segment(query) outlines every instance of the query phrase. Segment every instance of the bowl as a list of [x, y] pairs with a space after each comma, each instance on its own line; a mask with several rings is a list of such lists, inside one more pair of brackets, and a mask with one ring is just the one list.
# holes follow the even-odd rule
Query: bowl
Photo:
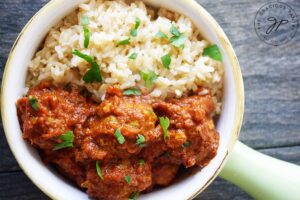
[[[7, 140], [12, 151], [20, 166], [33, 183], [52, 199], [66, 199], [79, 200], [88, 199], [88, 195], [61, 177], [52, 169], [44, 164], [41, 160], [37, 151], [23, 140], [22, 134], [17, 116], [15, 102], [24, 94], [26, 76], [29, 63], [50, 28], [76, 8], [84, 0], [52, 0], [41, 9], [26, 25], [19, 35], [13, 46], [8, 59], [3, 77], [1, 96], [1, 110], [3, 124]], [[239, 64], [234, 51], [228, 39], [223, 31], [214, 19], [206, 10], [193, 0], [147, 0], [146, 4], [156, 7], [164, 7], [168, 9], [182, 14], [190, 18], [202, 34], [202, 36], [212, 43], [217, 44], [221, 50], [225, 71], [223, 105], [222, 112], [219, 118], [216, 126], [220, 136], [220, 143], [217, 154], [208, 166], [191, 174], [167, 187], [156, 190], [146, 194], [141, 195], [140, 199], [146, 200], [155, 199], [171, 199], [175, 200], [190, 199], [196, 196], [208, 186], [219, 173], [229, 153], [237, 140], [241, 126], [244, 108], [244, 99], [243, 82]]]

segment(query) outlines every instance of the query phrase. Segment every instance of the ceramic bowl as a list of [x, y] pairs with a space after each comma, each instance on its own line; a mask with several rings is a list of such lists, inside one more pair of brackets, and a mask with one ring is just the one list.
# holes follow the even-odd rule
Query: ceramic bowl
[[[82, 0], [52, 0], [47, 4], [30, 20], [22, 31], [14, 44], [8, 59], [3, 78], [2, 87], [1, 109], [3, 124], [7, 140], [12, 151], [20, 166], [35, 185], [51, 198], [61, 200], [65, 199], [80, 200], [88, 199], [88, 196], [78, 188], [71, 184], [42, 162], [36, 150], [23, 140], [21, 131], [17, 116], [15, 102], [22, 96], [25, 86], [25, 80], [29, 63], [49, 30], [53, 26], [60, 20], [78, 7]], [[237, 58], [233, 49], [228, 39], [223, 31], [214, 19], [206, 10], [193, 0], [149, 0], [145, 2], [155, 7], [164, 7], [175, 12], [177, 12], [189, 17], [207, 40], [218, 45], [222, 53], [225, 70], [224, 92], [224, 96], [222, 112], [217, 124], [217, 129], [220, 135], [220, 145], [216, 157], [210, 162], [208, 166], [180, 180], [169, 186], [140, 196], [140, 199], [146, 200], [155, 199], [170, 199], [175, 200], [190, 199], [194, 197], [206, 188], [219, 173], [228, 154], [232, 148], [238, 137], [242, 121], [244, 105], [244, 97], [242, 76]]]

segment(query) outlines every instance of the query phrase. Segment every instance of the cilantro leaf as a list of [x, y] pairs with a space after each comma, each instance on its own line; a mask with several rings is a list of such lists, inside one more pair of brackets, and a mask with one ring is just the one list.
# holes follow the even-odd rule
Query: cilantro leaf
[[139, 145], [139, 146], [144, 144], [145, 142], [146, 141], [144, 136], [140, 134], [138, 134], [138, 137], [136, 141], [136, 144]]
[[89, 18], [87, 16], [83, 16], [81, 19], [81, 24], [83, 28], [84, 32], [84, 47], [87, 48], [88, 48], [90, 40], [90, 32], [88, 27], [89, 23]]
[[141, 71], [140, 74], [141, 78], [144, 80], [146, 88], [150, 89], [152, 87], [153, 83], [157, 78], [157, 76], [154, 71], [151, 71], [147, 72]]
[[134, 95], [140, 96], [141, 95], [141, 91], [137, 89], [133, 88], [132, 89], [128, 89], [123, 92], [123, 95], [127, 96]]
[[139, 162], [139, 166], [143, 165], [145, 163], [144, 159], [140, 159]]
[[119, 45], [125, 45], [130, 43], [130, 38], [128, 38], [123, 40], [122, 40], [117, 43]]
[[99, 165], [98, 161], [96, 161], [96, 168], [97, 174], [103, 181], [104, 179], [104, 177], [103, 177], [101, 169]]
[[56, 151], [54, 150], [59, 150], [65, 148], [73, 147], [73, 144], [75, 136], [74, 135], [72, 131], [68, 131], [63, 134], [57, 137], [62, 140], [64, 141], [60, 143], [55, 145], [53, 150]]
[[171, 44], [177, 47], [182, 48], [187, 38], [188, 37], [183, 34], [179, 35], [181, 36], [175, 36], [171, 37], [169, 41], [170, 41]]
[[185, 148], [189, 147], [190, 146], [190, 142], [189, 141], [185, 141], [187, 142], [184, 142], [182, 146]]
[[163, 135], [165, 142], [168, 135], [167, 131], [169, 126], [169, 118], [167, 117], [160, 117], [159, 120], [160, 120], [160, 124], [163, 130]]
[[128, 58], [134, 60], [137, 58], [138, 54], [135, 52], [134, 52], [131, 54], [130, 55]]
[[130, 176], [128, 174], [127, 176], [126, 174], [125, 179], [128, 184], [130, 184], [131, 180]]
[[34, 97], [30, 96], [29, 97], [29, 103], [32, 108], [36, 111], [40, 110], [39, 109], [38, 99]]
[[180, 36], [181, 34], [177, 28], [173, 25], [172, 25], [170, 29], [170, 33], [175, 36]]
[[138, 198], [139, 194], [139, 192], [136, 192], [132, 193], [128, 199], [129, 200], [136, 200]]
[[169, 54], [167, 54], [161, 57], [161, 59], [162, 63], [164, 68], [169, 69], [171, 69], [169, 67], [171, 62], [171, 58]]
[[218, 61], [222, 61], [222, 55], [217, 45], [215, 44], [213, 45], [211, 45], [207, 47], [204, 49], [203, 54], [204, 56], [208, 56], [213, 59]]
[[135, 21], [135, 25], [133, 29], [131, 29], [130, 34], [131, 36], [136, 37], [137, 35], [137, 30], [140, 25], [141, 21], [141, 19], [137, 17], [136, 17]]
[[160, 31], [158, 31], [155, 36], [157, 38], [163, 38], [168, 39], [168, 36], [164, 33]]
[[123, 144], [125, 141], [125, 139], [122, 134], [120, 128], [118, 128], [115, 132], [115, 136], [117, 139], [119, 143], [119, 144]]
[[93, 58], [88, 55], [82, 53], [76, 49], [72, 52], [72, 54], [77, 56], [83, 59], [89, 63], [91, 64], [91, 69], [90, 69], [84, 74], [83, 79], [86, 83], [91, 83], [96, 81], [98, 82], [102, 82], [102, 78], [101, 73], [99, 67], [99, 65], [95, 62]]

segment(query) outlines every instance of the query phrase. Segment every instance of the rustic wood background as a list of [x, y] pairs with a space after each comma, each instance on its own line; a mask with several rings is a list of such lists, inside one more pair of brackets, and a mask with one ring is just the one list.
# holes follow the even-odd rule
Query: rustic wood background
[[[238, 56], [244, 77], [246, 100], [244, 121], [240, 137], [241, 141], [263, 153], [300, 165], [300, 44], [300, 29], [294, 39], [287, 44], [277, 47], [265, 44], [257, 37], [253, 25], [255, 14], [262, 5], [273, 0], [214, 0], [196, 0], [212, 14], [222, 27], [231, 41]], [[18, 34], [26, 23], [48, 0], [0, 0], [0, 67], [1, 78], [9, 51]], [[7, 144], [1, 124], [0, 125], [0, 199], [33, 200], [48, 199], [23, 173], [15, 160]], [[221, 179], [217, 178], [197, 199], [218, 199], [243, 200], [252, 198], [233, 185]], [[288, 3], [300, 17], [300, 0], [282, 0], [282, 2]]]

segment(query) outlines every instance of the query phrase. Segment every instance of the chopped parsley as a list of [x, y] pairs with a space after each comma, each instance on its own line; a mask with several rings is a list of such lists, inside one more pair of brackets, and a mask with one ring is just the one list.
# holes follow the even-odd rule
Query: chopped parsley
[[126, 175], [125, 178], [126, 181], [129, 185], [131, 181], [131, 180], [130, 176]]
[[132, 89], [128, 89], [123, 92], [123, 95], [128, 96], [133, 95], [140, 96], [141, 95], [141, 91], [137, 89], [133, 88]]
[[171, 58], [169, 54], [167, 54], [161, 57], [161, 59], [162, 63], [164, 68], [169, 69], [171, 69], [169, 67], [171, 62]]
[[139, 166], [143, 165], [145, 163], [144, 159], [140, 159], [139, 162]]
[[34, 97], [30, 96], [29, 97], [29, 102], [31, 107], [36, 111], [40, 110], [39, 109], [38, 99]]
[[140, 18], [136, 17], [135, 21], [135, 25], [134, 28], [131, 29], [130, 34], [132, 37], [136, 37], [137, 35], [137, 30], [140, 25], [141, 21]]
[[138, 198], [139, 194], [139, 192], [135, 192], [133, 193], [129, 196], [128, 200], [136, 200]]
[[187, 142], [184, 142], [182, 146], [185, 148], [189, 147], [190, 146], [190, 142], [189, 141], [185, 141]]
[[181, 34], [177, 28], [173, 25], [172, 25], [170, 29], [170, 33], [175, 36], [180, 36]]
[[168, 36], [164, 33], [160, 31], [158, 31], [155, 36], [157, 38], [163, 38], [168, 39]]
[[139, 133], [136, 141], [136, 144], [140, 146], [144, 146], [143, 145], [145, 142], [146, 141], [144, 136], [140, 134]]
[[64, 141], [60, 143], [55, 145], [53, 150], [55, 151], [56, 150], [60, 150], [60, 149], [73, 147], [73, 144], [75, 136], [74, 135], [72, 131], [68, 131], [63, 134], [57, 137], [62, 140]]
[[125, 139], [122, 134], [120, 128], [118, 128], [115, 132], [115, 136], [117, 139], [119, 143], [119, 144], [123, 144], [125, 141]]
[[83, 28], [84, 32], [84, 47], [87, 48], [88, 48], [90, 40], [90, 32], [88, 27], [89, 23], [89, 18], [87, 16], [83, 16], [81, 19], [81, 24]]
[[172, 25], [170, 29], [170, 33], [173, 35], [169, 40], [172, 45], [177, 47], [179, 48], [183, 48], [184, 46], [184, 44], [187, 38], [188, 37], [181, 33], [180, 33], [178, 29], [173, 25]]
[[140, 74], [141, 78], [144, 80], [146, 88], [150, 89], [152, 86], [154, 82], [157, 78], [157, 76], [154, 71], [151, 71], [147, 72], [141, 71]]
[[119, 45], [125, 45], [130, 43], [130, 38], [128, 38], [123, 40], [122, 40], [117, 43]]
[[159, 120], [160, 120], [160, 124], [163, 130], [163, 135], [165, 142], [168, 135], [168, 132], [167, 132], [169, 125], [169, 118], [167, 117], [160, 117]]
[[138, 54], [135, 52], [134, 52], [131, 54], [130, 55], [128, 58], [134, 60], [137, 58]]
[[91, 64], [91, 69], [90, 69], [84, 74], [83, 79], [86, 83], [98, 82], [102, 82], [102, 77], [100, 71], [99, 66], [93, 58], [88, 55], [82, 53], [76, 49], [72, 52], [72, 54], [77, 56], [83, 59], [89, 63]]
[[213, 59], [218, 61], [222, 61], [222, 55], [217, 45], [215, 44], [213, 45], [211, 45], [207, 47], [204, 49], [203, 54], [204, 56], [208, 56]]
[[101, 169], [99, 165], [98, 161], [96, 161], [96, 171], [98, 176], [103, 180], [104, 180], [104, 177], [103, 177]]

